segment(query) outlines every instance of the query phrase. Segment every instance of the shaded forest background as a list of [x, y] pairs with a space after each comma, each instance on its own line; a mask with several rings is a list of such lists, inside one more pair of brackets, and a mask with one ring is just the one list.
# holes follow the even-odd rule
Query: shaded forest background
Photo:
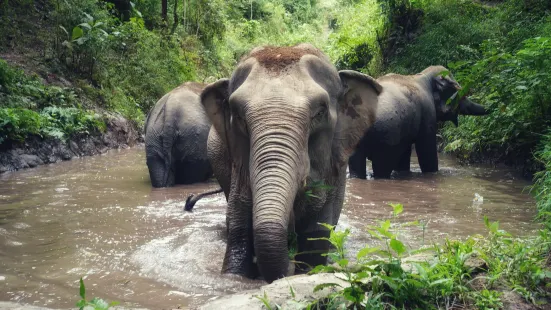
[[[467, 161], [491, 160], [500, 161], [523, 168], [528, 175], [539, 170], [539, 185], [543, 196], [548, 197], [551, 151], [551, 16], [551, 0], [507, 0], [497, 1], [437, 0], [230, 0], [1, 0], [0, 6], [0, 149], [31, 136], [67, 139], [76, 134], [89, 134], [105, 130], [105, 118], [114, 113], [120, 114], [141, 128], [146, 114], [161, 96], [185, 81], [191, 80], [208, 83], [229, 75], [240, 57], [260, 44], [287, 45], [308, 42], [322, 49], [340, 69], [355, 69], [376, 77], [389, 72], [413, 74], [434, 63], [447, 66], [472, 97], [493, 112], [487, 117], [462, 117], [458, 129], [447, 123], [441, 130], [441, 147]], [[551, 202], [545, 202], [546, 208], [551, 208]]]

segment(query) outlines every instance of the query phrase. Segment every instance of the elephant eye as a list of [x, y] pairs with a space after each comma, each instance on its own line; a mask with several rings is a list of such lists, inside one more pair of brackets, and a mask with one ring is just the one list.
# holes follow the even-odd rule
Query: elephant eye
[[248, 135], [248, 129], [244, 119], [243, 118], [239, 113], [232, 113], [231, 118], [232, 119], [231, 122], [237, 126], [241, 132]]
[[326, 114], [327, 110], [325, 107], [323, 108], [322, 108], [315, 114], [314, 118], [320, 118], [324, 116]]

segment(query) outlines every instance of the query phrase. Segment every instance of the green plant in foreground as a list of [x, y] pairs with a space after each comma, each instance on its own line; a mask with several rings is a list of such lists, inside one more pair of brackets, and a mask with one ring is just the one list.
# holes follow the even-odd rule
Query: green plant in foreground
[[[485, 219], [485, 224], [489, 231], [488, 237], [474, 236], [463, 241], [447, 239], [440, 245], [409, 252], [410, 253], [429, 252], [430, 255], [407, 261], [403, 256], [408, 252], [405, 245], [399, 240], [401, 227], [412, 223], [394, 224], [389, 220], [379, 222], [379, 225], [368, 227], [370, 234], [384, 243], [386, 249], [368, 246], [358, 251], [356, 264], [350, 263], [346, 256], [344, 244], [349, 236], [349, 231], [336, 231], [332, 225], [321, 224], [330, 231], [330, 237], [321, 239], [331, 243], [335, 250], [327, 254], [336, 264], [314, 268], [311, 273], [324, 272], [335, 273], [337, 277], [349, 284], [346, 288], [336, 283], [323, 283], [315, 287], [314, 292], [331, 286], [339, 290], [326, 298], [310, 304], [323, 309], [402, 309], [439, 309], [443, 306], [460, 305], [482, 309], [500, 309], [502, 305], [501, 296], [503, 291], [514, 291], [530, 303], [539, 304], [546, 297], [550, 296], [546, 289], [551, 283], [551, 272], [547, 266], [547, 257], [550, 249], [551, 235], [547, 230], [541, 230], [538, 236], [521, 239], [513, 237], [505, 231], [499, 229], [499, 224]], [[393, 208], [392, 217], [396, 218], [403, 210], [403, 205], [391, 204]], [[473, 285], [475, 275], [479, 283]]]
[[497, 291], [484, 289], [483, 291], [473, 293], [473, 297], [475, 306], [479, 309], [492, 310], [502, 309], [503, 305], [502, 300], [501, 302], [500, 296], [503, 294]]
[[81, 299], [75, 305], [81, 310], [106, 310], [113, 306], [118, 305], [120, 302], [113, 302], [109, 303], [101, 298], [96, 297], [89, 301], [86, 300], [86, 289], [82, 278], [80, 278], [80, 288], [79, 292]]

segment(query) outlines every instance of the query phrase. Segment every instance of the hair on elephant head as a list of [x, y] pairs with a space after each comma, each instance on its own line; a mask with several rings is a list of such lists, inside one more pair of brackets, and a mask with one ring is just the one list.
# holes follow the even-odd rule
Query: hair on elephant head
[[[286, 275], [289, 267], [288, 246], [288, 234], [290, 227], [297, 233], [299, 252], [314, 251], [326, 252], [329, 245], [325, 242], [305, 241], [310, 237], [328, 236], [328, 231], [317, 223], [337, 224], [343, 201], [347, 160], [366, 129], [374, 122], [380, 85], [370, 77], [354, 71], [337, 71], [324, 54], [311, 45], [303, 44], [292, 47], [277, 47], [267, 46], [254, 49], [241, 60], [230, 79], [222, 79], [208, 86], [201, 95], [201, 100], [213, 125], [209, 139], [209, 154], [215, 174], [228, 198], [227, 224], [228, 228], [228, 240], [223, 271], [252, 276], [258, 271], [269, 282]], [[316, 189], [316, 197], [308, 199], [305, 193], [313, 181], [326, 183], [331, 189]], [[300, 256], [296, 258], [312, 265], [325, 262], [325, 258], [317, 254]], [[256, 267], [252, 259], [256, 256]]]
[[463, 91], [461, 86], [453, 77], [451, 73], [448, 69], [442, 66], [430, 66], [421, 73], [432, 77], [432, 84], [434, 101], [437, 114], [437, 119], [442, 122], [451, 121], [456, 126], [458, 126], [458, 115], [483, 115], [488, 114], [487, 110], [482, 106], [473, 102], [467, 97], [468, 93]]

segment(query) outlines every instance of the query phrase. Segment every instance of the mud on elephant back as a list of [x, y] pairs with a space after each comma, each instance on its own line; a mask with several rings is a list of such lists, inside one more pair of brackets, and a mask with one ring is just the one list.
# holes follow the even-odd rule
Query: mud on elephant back
[[379, 106], [375, 123], [365, 133], [349, 161], [349, 171], [352, 178], [366, 178], [366, 158], [372, 161], [373, 173], [374, 178], [389, 178], [392, 171], [409, 172], [412, 144], [414, 144], [422, 173], [438, 172], [437, 143], [437, 122], [451, 121], [458, 127], [458, 115], [484, 115], [488, 113], [484, 107], [471, 101], [462, 91], [461, 87], [448, 70], [442, 66], [432, 66], [415, 75], [408, 75], [388, 74], [376, 80], [382, 87], [382, 91], [379, 97]]
[[187, 184], [206, 181], [212, 176], [212, 169], [207, 157], [207, 139], [211, 124], [200, 101], [200, 94], [205, 85], [191, 82], [187, 82], [162, 97], [150, 111], [145, 122], [145, 141], [146, 161], [149, 171], [152, 187], [167, 187], [176, 184]]
[[[206, 87], [201, 96], [201, 100], [213, 125], [209, 134], [208, 153], [214, 172], [228, 200], [227, 219], [228, 240], [222, 271], [253, 277], [262, 276], [268, 283], [295, 272], [302, 273], [307, 271], [308, 267], [326, 263], [326, 257], [319, 255], [328, 251], [329, 242], [309, 239], [329, 236], [329, 231], [318, 223], [337, 224], [343, 203], [348, 159], [362, 135], [374, 122], [381, 85], [369, 76], [353, 71], [337, 71], [326, 55], [311, 45], [302, 44], [292, 47], [260, 47], [253, 50], [238, 64], [230, 79], [222, 79]], [[299, 254], [294, 258], [296, 265], [290, 264], [288, 249], [288, 236], [290, 232], [296, 233]]]

